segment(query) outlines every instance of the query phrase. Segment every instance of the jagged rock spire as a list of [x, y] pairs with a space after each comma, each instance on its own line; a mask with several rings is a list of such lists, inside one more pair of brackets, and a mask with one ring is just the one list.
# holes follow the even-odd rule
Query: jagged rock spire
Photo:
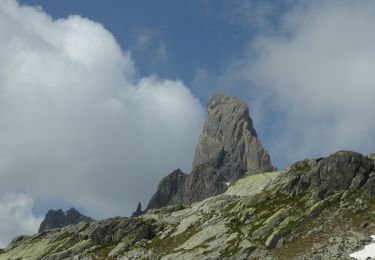
[[138, 204], [135, 212], [132, 213], [132, 217], [137, 217], [143, 214], [141, 203], [142, 202], [138, 202]]
[[262, 146], [253, 127], [252, 119], [250, 118], [248, 106], [242, 101], [232, 96], [228, 96], [221, 93], [212, 95], [207, 105], [208, 117], [205, 123], [195, 151], [195, 157], [193, 163], [193, 169], [200, 165], [210, 162], [217, 163], [216, 168], [221, 168], [221, 172], [227, 180], [235, 180], [244, 173], [255, 173], [271, 171], [273, 167], [267, 152]]
[[192, 173], [189, 176], [178, 169], [162, 179], [158, 186], [158, 189], [150, 201], [147, 209], [162, 207], [168, 205], [180, 203], [189, 203], [222, 193], [228, 188], [228, 182], [232, 182], [237, 180], [245, 174], [251, 174], [270, 171], [274, 169], [271, 163], [270, 158], [267, 152], [262, 146], [258, 138], [249, 114], [248, 106], [242, 101], [234, 97], [219, 93], [212, 96], [208, 103], [208, 117], [204, 125], [203, 130], [196, 147]]

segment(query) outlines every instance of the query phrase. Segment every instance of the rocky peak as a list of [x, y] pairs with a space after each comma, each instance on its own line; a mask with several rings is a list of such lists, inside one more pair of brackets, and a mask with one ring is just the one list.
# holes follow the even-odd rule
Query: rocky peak
[[234, 97], [219, 93], [212, 96], [207, 105], [208, 117], [205, 123], [195, 151], [195, 157], [193, 163], [193, 169], [201, 165], [209, 162], [213, 162], [217, 168], [221, 168], [221, 172], [227, 180], [236, 180], [246, 172], [251, 173], [265, 172], [273, 170], [269, 155], [263, 148], [258, 138], [249, 114], [248, 106], [242, 101]]
[[141, 202], [138, 202], [138, 204], [135, 212], [132, 213], [132, 217], [136, 217], [142, 215], [143, 213], [142, 209]]
[[178, 169], [167, 176], [160, 181], [157, 191], [150, 201], [147, 209], [154, 208], [159, 208], [168, 205], [180, 203], [190, 204], [191, 202], [198, 201], [225, 192], [228, 187], [228, 183], [236, 181], [245, 174], [251, 174], [271, 171], [274, 169], [267, 152], [262, 146], [258, 138], [249, 114], [248, 106], [242, 101], [234, 97], [219, 93], [212, 96], [207, 105], [208, 117], [203, 127], [203, 130], [196, 147], [192, 173], [188, 175], [183, 173]]
[[68, 225], [75, 224], [76, 224], [82, 221], [92, 221], [92, 219], [86, 216], [81, 214], [80, 212], [73, 208], [72, 208], [64, 212], [61, 209], [57, 210], [49, 210], [46, 215], [39, 228], [39, 232], [56, 228], [60, 228]]

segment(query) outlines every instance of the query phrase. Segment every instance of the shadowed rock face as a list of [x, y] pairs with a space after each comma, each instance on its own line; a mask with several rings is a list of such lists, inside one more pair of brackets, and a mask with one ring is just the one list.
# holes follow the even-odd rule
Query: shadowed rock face
[[132, 214], [132, 217], [137, 217], [143, 214], [141, 203], [140, 201], [137, 206], [136, 211], [135, 210]]
[[148, 209], [153, 208], [159, 208], [164, 206], [178, 203], [182, 202], [182, 198], [183, 188], [187, 179], [188, 175], [184, 173], [179, 169], [177, 169], [167, 176], [162, 179], [159, 183], [157, 191], [153, 196], [150, 201], [148, 205]]
[[159, 208], [168, 205], [180, 203], [188, 204], [225, 192], [228, 187], [228, 183], [234, 182], [240, 178], [245, 174], [251, 174], [270, 171], [274, 170], [267, 151], [262, 146], [253, 127], [252, 121], [249, 115], [248, 106], [242, 101], [234, 97], [221, 94], [215, 94], [210, 99], [207, 107], [208, 113], [208, 117], [204, 125], [203, 130], [196, 147], [192, 173], [189, 175], [183, 173], [179, 170], [174, 171], [169, 175], [162, 179], [155, 194], [150, 201], [147, 209], [154, 208]]
[[61, 228], [68, 225], [75, 224], [76, 224], [82, 221], [92, 221], [92, 219], [88, 217], [81, 214], [80, 212], [73, 208], [70, 209], [64, 213], [61, 209], [57, 210], [49, 210], [45, 217], [45, 218], [40, 225], [38, 232], [40, 232], [56, 228]]

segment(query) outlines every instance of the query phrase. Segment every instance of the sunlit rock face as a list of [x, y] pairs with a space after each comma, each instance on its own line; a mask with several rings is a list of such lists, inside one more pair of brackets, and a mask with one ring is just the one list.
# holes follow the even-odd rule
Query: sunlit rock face
[[195, 151], [195, 157], [193, 163], [193, 169], [203, 164], [214, 161], [215, 165], [228, 181], [235, 180], [246, 172], [249, 173], [255, 173], [272, 171], [273, 167], [268, 153], [262, 146], [253, 127], [252, 119], [250, 118], [248, 106], [242, 101], [232, 96], [228, 96], [220, 93], [212, 96], [208, 103], [207, 109], [208, 111], [208, 117], [205, 123]]

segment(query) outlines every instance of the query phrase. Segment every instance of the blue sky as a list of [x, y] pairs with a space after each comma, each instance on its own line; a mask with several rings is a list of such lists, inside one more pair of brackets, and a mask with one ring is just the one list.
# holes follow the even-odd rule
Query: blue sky
[[375, 151], [375, 122], [372, 113], [375, 109], [375, 28], [375, 2], [370, 0], [356, 1], [352, 0], [310, 1], [295, 0], [279, 1], [237, 0], [152, 1], [26, 0], [1, 0], [0, 6], [0, 53], [0, 207], [0, 247], [17, 234], [28, 234], [36, 231], [43, 215], [50, 208], [68, 208], [72, 206], [97, 219], [117, 215], [129, 215], [140, 200], [144, 206], [155, 190], [160, 179], [177, 168], [189, 173], [196, 143], [206, 116], [205, 105], [211, 93], [220, 91], [240, 97], [248, 103], [254, 124], [263, 145], [269, 152], [275, 166], [283, 168], [298, 160], [324, 156], [342, 149], [353, 150], [366, 154]]
[[[277, 19], [285, 10], [288, 5], [279, 1], [214, 1], [210, 0], [174, 1], [149, 1], [145, 0], [137, 1], [119, 1], [115, 0], [97, 1], [83, 0], [79, 1], [71, 0], [62, 1], [30, 0], [20, 0], [21, 3], [32, 5], [39, 5], [49, 14], [55, 18], [65, 18], [73, 14], [78, 14], [103, 24], [115, 37], [123, 49], [130, 50], [136, 62], [140, 76], [145, 76], [156, 73], [162, 77], [180, 79], [205, 103], [210, 93], [225, 88], [209, 80], [206, 85], [195, 85], [195, 80], [199, 71], [203, 71], [213, 78], [221, 73], [227, 63], [234, 58], [241, 56], [249, 41], [264, 28], [255, 18], [251, 22], [241, 19], [251, 19], [247, 17], [239, 17], [243, 14], [238, 14], [238, 9], [248, 6], [254, 9], [259, 5], [275, 8], [267, 19], [271, 23], [277, 26]], [[149, 38], [143, 49], [139, 45], [139, 40], [143, 36]], [[166, 53], [166, 57], [161, 57], [158, 53], [160, 46], [164, 46]]]

